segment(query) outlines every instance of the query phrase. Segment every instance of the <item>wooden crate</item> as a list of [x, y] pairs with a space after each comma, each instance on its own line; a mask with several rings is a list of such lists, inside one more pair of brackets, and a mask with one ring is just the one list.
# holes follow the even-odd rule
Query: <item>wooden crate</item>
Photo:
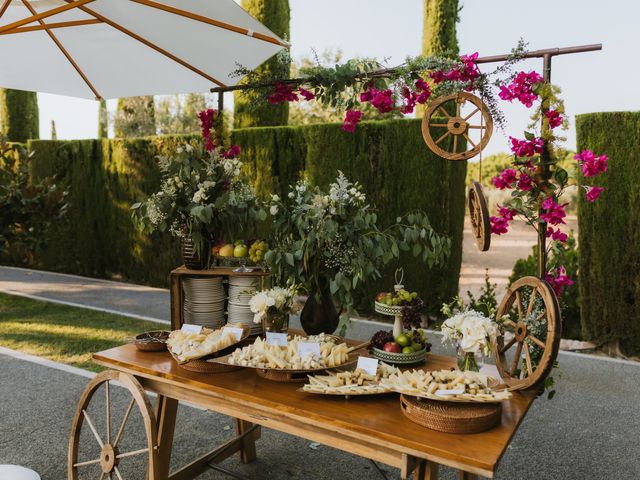
[[171, 326], [172, 330], [180, 329], [183, 323], [183, 309], [184, 295], [182, 285], [182, 279], [186, 277], [227, 277], [242, 276], [259, 277], [260, 281], [259, 288], [264, 288], [270, 273], [259, 270], [245, 273], [234, 272], [232, 267], [218, 267], [206, 270], [192, 270], [182, 266], [173, 270], [170, 274], [170, 289], [171, 311]]

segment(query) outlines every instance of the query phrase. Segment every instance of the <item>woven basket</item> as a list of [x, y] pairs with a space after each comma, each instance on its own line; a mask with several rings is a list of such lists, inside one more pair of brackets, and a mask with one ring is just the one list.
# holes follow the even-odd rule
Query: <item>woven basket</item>
[[401, 409], [404, 415], [413, 422], [428, 428], [446, 433], [467, 434], [483, 432], [492, 428], [500, 423], [502, 408], [500, 403], [481, 404], [441, 402], [402, 395], [400, 397]]
[[389, 306], [380, 302], [375, 301], [374, 306], [375, 312], [385, 315], [393, 316], [397, 316], [402, 315], [403, 306]]
[[136, 336], [133, 342], [139, 351], [155, 352], [167, 350], [166, 341], [170, 332], [166, 331], [148, 331], [150, 332], [145, 332]]
[[309, 373], [308, 371], [291, 371], [272, 369], [256, 369], [256, 373], [261, 377], [268, 380], [279, 382], [293, 383], [298, 382], [303, 382], [307, 381]]
[[204, 360], [193, 360], [183, 364], [177, 364], [181, 368], [193, 372], [210, 374], [223, 373], [235, 371], [243, 368], [238, 366], [232, 365], [226, 365], [218, 363], [209, 362]]

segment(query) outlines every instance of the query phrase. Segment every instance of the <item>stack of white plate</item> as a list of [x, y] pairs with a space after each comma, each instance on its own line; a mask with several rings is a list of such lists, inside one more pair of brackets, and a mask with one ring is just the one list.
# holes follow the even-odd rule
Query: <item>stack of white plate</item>
[[222, 282], [222, 277], [212, 277], [208, 278], [183, 278], [184, 302], [183, 309], [184, 323], [194, 324], [204, 326], [213, 329], [220, 328], [225, 322], [224, 314], [225, 298], [225, 294]]
[[253, 323], [253, 319], [254, 315], [249, 308], [249, 302], [254, 292], [256, 292], [258, 279], [256, 277], [236, 276], [231, 276], [229, 280], [228, 324], [245, 324], [251, 326], [251, 334], [258, 334], [262, 333], [262, 325]]

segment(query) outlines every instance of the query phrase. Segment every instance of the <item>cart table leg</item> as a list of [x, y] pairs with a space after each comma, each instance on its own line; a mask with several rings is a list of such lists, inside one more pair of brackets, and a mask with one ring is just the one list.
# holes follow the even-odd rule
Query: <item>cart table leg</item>
[[478, 476], [475, 474], [463, 471], [460, 470], [459, 473], [459, 477], [458, 475], [459, 480], [477, 480]]
[[178, 400], [159, 395], [158, 394], [156, 406], [156, 416], [158, 427], [158, 476], [159, 479], [165, 479], [169, 477], [169, 472], [173, 441], [178, 404]]
[[[254, 433], [247, 436], [241, 440], [240, 457], [242, 463], [250, 463], [256, 459], [256, 451], [255, 442], [260, 436], [260, 428], [259, 425]], [[241, 420], [236, 418], [235, 421], [236, 432], [239, 436], [253, 426], [253, 424], [247, 421]]]
[[401, 469], [401, 480], [408, 480], [412, 473], [413, 475], [413, 480], [438, 480], [439, 464], [426, 460], [413, 457], [409, 455], [403, 454], [403, 463]]

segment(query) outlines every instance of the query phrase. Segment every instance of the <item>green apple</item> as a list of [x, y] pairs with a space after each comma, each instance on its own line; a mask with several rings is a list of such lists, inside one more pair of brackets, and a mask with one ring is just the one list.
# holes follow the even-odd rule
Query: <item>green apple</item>
[[242, 258], [247, 256], [248, 254], [248, 250], [245, 244], [238, 244], [240, 245], [236, 245], [233, 251], [233, 256], [237, 258]]

